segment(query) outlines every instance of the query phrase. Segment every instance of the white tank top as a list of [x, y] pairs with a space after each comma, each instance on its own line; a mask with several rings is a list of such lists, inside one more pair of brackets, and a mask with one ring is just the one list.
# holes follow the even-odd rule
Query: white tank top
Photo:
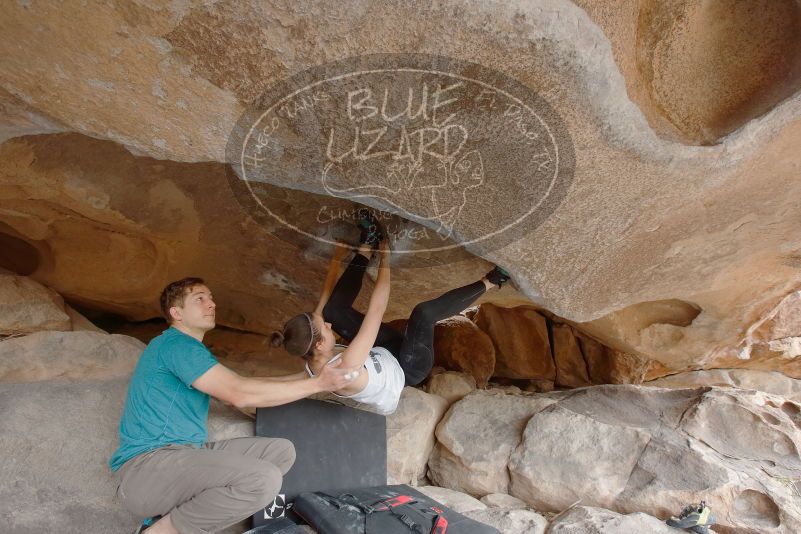
[[[403, 389], [405, 385], [405, 375], [397, 360], [390, 351], [382, 347], [373, 347], [364, 365], [368, 375], [368, 381], [364, 389], [350, 396], [335, 395], [341, 398], [346, 398], [375, 407], [377, 412], [384, 415], [392, 414], [396, 410]], [[314, 377], [314, 374], [306, 362], [306, 370], [310, 377]], [[331, 361], [338, 359], [342, 355], [337, 355]]]

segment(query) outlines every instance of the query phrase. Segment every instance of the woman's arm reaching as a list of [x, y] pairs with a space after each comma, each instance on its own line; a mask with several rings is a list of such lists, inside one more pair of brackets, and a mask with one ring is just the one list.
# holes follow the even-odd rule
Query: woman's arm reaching
[[379, 245], [380, 261], [376, 281], [364, 319], [358, 332], [347, 348], [342, 354], [343, 366], [354, 367], [363, 365], [369, 355], [369, 351], [374, 345], [388, 302], [390, 291], [390, 250], [386, 239]]
[[336, 243], [334, 249], [332, 257], [330, 261], [328, 271], [321, 294], [320, 299], [314, 313], [321, 315], [325, 306], [329, 299], [339, 277], [341, 263], [349, 251], [348, 247], [340, 243]]

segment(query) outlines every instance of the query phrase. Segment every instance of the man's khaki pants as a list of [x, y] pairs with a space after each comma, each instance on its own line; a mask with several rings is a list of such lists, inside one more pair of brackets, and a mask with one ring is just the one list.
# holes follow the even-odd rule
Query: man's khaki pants
[[143, 517], [169, 514], [174, 527], [182, 534], [203, 534], [217, 531], [246, 518], [271, 503], [280, 490], [283, 476], [295, 462], [295, 448], [289, 440], [277, 438], [247, 437], [209, 443], [200, 448], [183, 445], [169, 445], [140, 455], [126, 462], [119, 470], [121, 479], [117, 493], [123, 504], [133, 514]]

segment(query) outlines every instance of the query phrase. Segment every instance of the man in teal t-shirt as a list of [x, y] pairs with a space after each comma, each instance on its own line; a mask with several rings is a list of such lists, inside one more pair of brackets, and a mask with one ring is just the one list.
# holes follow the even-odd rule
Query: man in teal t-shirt
[[129, 387], [129, 393], [120, 426], [120, 446], [109, 462], [112, 470], [116, 471], [128, 460], [142, 453], [171, 444], [192, 445], [199, 448], [207, 439], [206, 424], [210, 396], [190, 386], [193, 382], [217, 363], [215, 359], [202, 342], [171, 327], [150, 342], [140, 358]]
[[251, 515], [270, 503], [280, 490], [282, 478], [295, 461], [293, 443], [283, 439], [254, 437], [207, 443], [207, 420], [210, 395], [239, 407], [275, 406], [296, 400], [318, 392], [342, 389], [356, 374], [354, 369], [329, 367], [317, 378], [308, 378], [305, 373], [274, 378], [245, 378], [219, 364], [202, 342], [204, 334], [215, 326], [215, 305], [210, 291], [201, 278], [186, 278], [168, 285], [161, 294], [161, 309], [171, 326], [152, 340], [142, 354], [130, 382], [120, 425], [120, 445], [109, 461], [110, 468], [120, 474], [118, 497], [131, 512], [142, 517], [163, 516], [147, 529], [149, 534], [200, 534], [222, 529]]

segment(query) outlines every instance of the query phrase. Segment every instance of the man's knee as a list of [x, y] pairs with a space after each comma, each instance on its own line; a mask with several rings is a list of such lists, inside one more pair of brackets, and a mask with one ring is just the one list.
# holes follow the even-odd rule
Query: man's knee
[[160, 514], [162, 502], [155, 498], [152, 490], [156, 477], [150, 472], [127, 465], [119, 472], [120, 479], [120, 483], [117, 489], [117, 497], [125, 508], [135, 516], [146, 517]]
[[152, 506], [145, 501], [145, 497], [148, 497], [147, 493], [140, 492], [135, 489], [132, 491], [124, 491], [118, 488], [117, 497], [125, 509], [129, 511], [132, 514], [139, 517], [147, 517], [152, 515]]
[[273, 438], [275, 441], [275, 454], [268, 460], [276, 465], [283, 475], [285, 475], [293, 465], [296, 459], [296, 451], [293, 443], [289, 440], [281, 438]]
[[254, 496], [254, 501], [255, 509], [259, 509], [264, 507], [271, 503], [279, 492], [281, 488], [283, 477], [281, 470], [276, 466], [268, 462], [259, 462], [259, 465], [253, 467], [252, 477], [248, 477], [246, 490]]

